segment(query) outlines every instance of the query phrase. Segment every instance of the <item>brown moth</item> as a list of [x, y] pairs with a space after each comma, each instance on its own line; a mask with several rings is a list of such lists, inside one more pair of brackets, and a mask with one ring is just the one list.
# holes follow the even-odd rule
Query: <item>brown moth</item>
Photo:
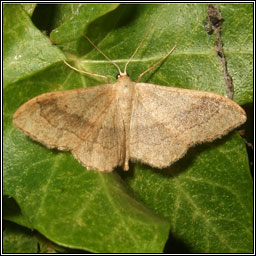
[[[157, 63], [142, 73], [136, 82], [132, 81], [126, 73], [127, 66], [141, 45], [142, 41], [126, 64], [124, 72], [121, 72], [119, 67], [111, 61], [119, 69], [119, 74], [115, 83], [111, 84], [105, 76], [95, 75], [106, 78], [108, 83], [92, 87], [43, 94], [36, 97], [23, 104], [15, 113], [13, 117], [13, 125], [48, 148], [56, 148], [60, 150], [71, 151], [75, 158], [86, 168], [100, 171], [111, 172], [116, 167], [121, 165], [126, 172], [129, 168], [129, 160], [138, 161], [145, 163], [153, 167], [162, 168], [169, 166], [185, 155], [189, 147], [204, 142], [209, 142], [221, 137], [242, 124], [246, 121], [246, 115], [243, 109], [235, 102], [223, 96], [214, 93], [161, 86], [153, 84], [138, 82], [143, 75], [169, 56], [175, 47]], [[108, 60], [109, 58], [104, 54], [88, 39]], [[73, 69], [77, 69], [64, 62]], [[94, 75], [88, 72], [82, 71], [87, 74]]]

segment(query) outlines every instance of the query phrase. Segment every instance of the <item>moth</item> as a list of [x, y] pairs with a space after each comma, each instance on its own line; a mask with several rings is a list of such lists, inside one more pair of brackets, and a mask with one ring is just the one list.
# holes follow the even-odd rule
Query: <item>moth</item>
[[[83, 73], [106, 78], [107, 83], [93, 87], [47, 93], [37, 96], [24, 104], [15, 112], [12, 124], [34, 140], [40, 142], [48, 148], [55, 148], [66, 151], [71, 151], [74, 157], [86, 168], [105, 172], [112, 172], [116, 166], [122, 166], [126, 172], [129, 168], [129, 160], [142, 162], [157, 168], [167, 167], [185, 155], [189, 147], [205, 142], [210, 142], [223, 136], [246, 121], [246, 115], [243, 109], [235, 102], [223, 96], [214, 93], [163, 86], [140, 82], [141, 77], [169, 56], [175, 47], [159, 61], [141, 74], [136, 82], [132, 81], [127, 74], [126, 70], [128, 64], [139, 49], [141, 42], [125, 66], [123, 73], [115, 63], [110, 60], [118, 69], [119, 73], [115, 83], [110, 84], [105, 76], [98, 75], [83, 71]], [[105, 54], [87, 38], [92, 44], [97, 49], [109, 60]], [[66, 62], [64, 62], [73, 69], [78, 70]]]

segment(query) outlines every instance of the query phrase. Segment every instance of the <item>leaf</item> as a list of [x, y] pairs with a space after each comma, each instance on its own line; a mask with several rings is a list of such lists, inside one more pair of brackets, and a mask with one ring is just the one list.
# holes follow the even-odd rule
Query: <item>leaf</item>
[[6, 220], [13, 222], [28, 228], [31, 228], [28, 221], [26, 220], [26, 216], [24, 216], [21, 212], [21, 210], [14, 199], [8, 196], [9, 197], [5, 196], [3, 198], [3, 219]]
[[222, 14], [225, 19], [223, 23], [223, 28], [222, 33], [224, 44], [224, 50], [226, 53], [228, 66], [228, 70], [233, 80], [234, 85], [235, 89], [235, 95], [234, 100], [239, 102], [240, 104], [244, 104], [253, 101], [252, 94], [252, 86], [253, 82], [252, 78], [253, 66], [252, 50], [253, 32], [253, 21], [252, 17], [253, 13], [251, 4], [246, 4], [239, 6], [231, 5], [227, 5], [223, 4], [225, 5], [221, 5]]
[[10, 223], [8, 223], [3, 233], [3, 253], [37, 253], [37, 242], [33, 237], [32, 232], [26, 229]]
[[[4, 89], [4, 193], [13, 197], [17, 202], [24, 217], [29, 220], [29, 225], [54, 242], [68, 247], [84, 249], [94, 252], [161, 252], [168, 237], [169, 227], [171, 235], [165, 250], [176, 252], [176, 241], [180, 241], [185, 252], [252, 252], [252, 180], [249, 173], [247, 154], [240, 136], [233, 134], [214, 143], [196, 147], [188, 152], [187, 156], [168, 169], [159, 171], [139, 164], [133, 164], [129, 173], [117, 172], [110, 174], [102, 174], [92, 171], [86, 171], [70, 154], [48, 149], [33, 141], [12, 127], [12, 115], [20, 105], [33, 97], [42, 93], [91, 86], [106, 82], [97, 78], [85, 76], [71, 70], [56, 58], [52, 65], [39, 68], [33, 55], [26, 57], [32, 68], [27, 74], [21, 67], [18, 79], [9, 79]], [[175, 52], [156, 69], [143, 77], [142, 81], [163, 85], [210, 91], [225, 95], [225, 85], [220, 61], [214, 49], [215, 37], [207, 34], [204, 28], [207, 6], [202, 4], [183, 4], [125, 5], [104, 7], [106, 12], [102, 14], [102, 4], [93, 7], [99, 8], [86, 24], [81, 23], [86, 17], [77, 15], [66, 7], [58, 5], [58, 20], [53, 21], [60, 26], [50, 34], [53, 41], [58, 30], [59, 47], [77, 68], [109, 76], [113, 82], [118, 70], [104, 58], [81, 35], [85, 32], [103, 52], [123, 68], [145, 34], [149, 32], [142, 47], [128, 66], [128, 73], [134, 81], [141, 73], [167, 53], [173, 45], [177, 45]], [[235, 90], [235, 101], [241, 104], [252, 102], [252, 36], [252, 4], [219, 4], [224, 20], [222, 33], [229, 71], [233, 79]], [[76, 18], [77, 24], [83, 24], [75, 29], [71, 25]], [[4, 72], [12, 78], [11, 70], [7, 68]], [[235, 42], [234, 37], [239, 38], [240, 46]], [[50, 52], [46, 52], [51, 60], [53, 59]], [[68, 36], [72, 36], [72, 41], [67, 41]], [[89, 7], [84, 5], [85, 11]]]
[[[91, 171], [87, 171], [68, 154], [57, 155], [53, 152], [43, 160], [35, 160], [48, 151], [40, 145], [34, 155], [26, 151], [27, 145], [31, 143], [22, 134], [23, 140], [23, 146], [17, 151], [11, 162], [5, 161], [9, 167], [5, 175], [5, 193], [13, 196], [20, 206], [23, 214], [28, 217], [30, 225], [55, 242], [65, 246], [102, 252], [115, 251], [153, 252], [162, 250], [164, 242], [168, 235], [169, 224], [165, 219], [156, 215], [150, 210], [137, 201], [116, 173], [110, 174], [103, 174]], [[34, 164], [29, 164], [31, 156], [34, 160]]]
[[253, 222], [253, 190], [252, 181], [248, 165], [248, 161], [242, 139], [236, 134], [232, 134], [209, 145], [204, 145], [191, 149], [189, 153], [181, 160], [169, 168], [163, 171], [154, 170], [142, 165], [138, 166], [134, 170], [134, 174], [123, 175], [124, 178], [142, 200], [159, 214], [169, 218], [171, 225], [171, 231], [172, 235], [185, 243], [188, 250], [192, 252], [211, 253], [244, 253], [252, 252], [253, 248]]
[[39, 31], [34, 27], [27, 13], [23, 9], [21, 5], [11, 4], [5, 4], [3, 10], [3, 51], [3, 58], [4, 86], [9, 83], [14, 82], [42, 69], [59, 60], [64, 59], [64, 55], [57, 47], [53, 46], [47, 38]]
[[[3, 252], [6, 253], [54, 253], [58, 252], [67, 253], [69, 252], [72, 253], [72, 250], [68, 250], [63, 247], [57, 245], [48, 240], [44, 237], [36, 232], [20, 226], [10, 222], [4, 222], [3, 243]], [[74, 250], [73, 253], [77, 253]]]
[[31, 17], [33, 13], [37, 5], [38, 4], [31, 4], [25, 3], [27, 4], [21, 4], [24, 10], [25, 10]]
[[[64, 23], [62, 24], [56, 29], [51, 33], [51, 37], [56, 43], [61, 44], [72, 41], [76, 40], [83, 36], [85, 29], [87, 25], [103, 15], [117, 8], [119, 4], [100, 4], [102, 5], [94, 4], [74, 4], [70, 5], [59, 5], [59, 15], [58, 19], [61, 19], [62, 15], [67, 17]], [[72, 31], [72, 33], [69, 32]]]

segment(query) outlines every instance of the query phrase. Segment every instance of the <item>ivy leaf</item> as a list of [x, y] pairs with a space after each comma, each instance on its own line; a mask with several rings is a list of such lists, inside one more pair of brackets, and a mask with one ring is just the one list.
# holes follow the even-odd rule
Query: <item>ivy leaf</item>
[[[159, 214], [168, 218], [171, 224], [171, 234], [178, 240], [183, 242], [187, 251], [193, 252], [224, 253], [228, 252], [233, 253], [239, 253], [252, 252], [253, 248], [253, 187], [246, 153], [246, 149], [240, 136], [235, 133], [213, 143], [199, 146], [191, 149], [187, 155], [168, 169], [158, 171], [142, 165], [136, 167], [133, 174], [124, 174], [123, 177], [142, 200]], [[170, 241], [169, 247], [173, 250], [174, 244]]]
[[[74, 41], [78, 39], [83, 36], [85, 28], [92, 22], [98, 18], [117, 8], [119, 4], [100, 4], [102, 5], [96, 4], [74, 4], [70, 5], [61, 5], [58, 7], [59, 15], [57, 20], [61, 20], [64, 15], [66, 18], [65, 22], [61, 24], [51, 34], [51, 38], [58, 44], [62, 44], [66, 42]], [[72, 31], [72, 33], [69, 32]]]
[[8, 224], [5, 224], [5, 229], [3, 233], [3, 253], [25, 253], [23, 252], [30, 253], [37, 253], [37, 241], [34, 239], [31, 231], [14, 224], [10, 223], [6, 223]]
[[26, 220], [26, 216], [23, 215], [19, 206], [15, 200], [12, 197], [8, 196], [4, 196], [3, 199], [3, 219], [6, 220], [16, 223], [24, 227], [31, 228], [28, 221]]
[[3, 51], [3, 58], [4, 86], [30, 75], [64, 58], [63, 53], [56, 47], [51, 44], [48, 38], [35, 28], [28, 15], [23, 9], [21, 5], [11, 4], [5, 4], [3, 10]]
[[3, 252], [6, 253], [55, 253], [59, 252], [66, 253], [75, 253], [79, 251], [70, 250], [52, 243], [52, 242], [48, 240], [37, 232], [33, 231], [10, 222], [4, 221], [3, 244]]
[[[214, 143], [204, 145], [190, 150], [185, 158], [167, 169], [159, 171], [137, 163], [132, 165], [129, 174], [118, 171], [108, 174], [85, 170], [70, 154], [48, 149], [37, 143], [32, 141], [12, 126], [12, 116], [19, 106], [33, 97], [42, 93], [91, 86], [105, 82], [98, 78], [83, 76], [63, 65], [64, 53], [69, 61], [78, 68], [95, 73], [107, 75], [114, 82], [117, 70], [86, 41], [82, 34], [87, 34], [97, 46], [123, 69], [124, 65], [130, 57], [142, 39], [146, 35], [145, 41], [135, 57], [128, 66], [128, 72], [134, 81], [141, 73], [167, 53], [173, 45], [177, 45], [175, 52], [163, 63], [152, 72], [144, 76], [142, 81], [162, 85], [216, 92], [225, 95], [225, 85], [221, 64], [214, 48], [215, 37], [205, 33], [204, 24], [208, 5], [195, 4], [129, 5], [94, 5], [88, 21], [83, 25], [90, 4], [73, 10], [84, 10], [78, 14], [59, 4], [54, 23], [57, 27], [51, 34], [51, 39], [62, 45], [53, 46], [41, 32], [36, 30], [26, 13], [21, 10], [19, 5], [11, 5], [4, 11], [4, 21], [8, 24], [10, 19], [18, 12], [24, 14], [27, 30], [33, 28], [38, 37], [32, 40], [44, 41], [46, 44], [37, 44], [45, 55], [45, 65], [39, 65], [33, 51], [26, 55], [26, 61], [15, 64], [18, 68], [14, 69], [11, 62], [16, 53], [13, 49], [20, 47], [17, 41], [8, 39], [12, 27], [5, 26], [4, 70], [6, 79], [4, 93], [4, 194], [12, 196], [19, 205], [23, 217], [31, 227], [37, 230], [54, 242], [67, 247], [88, 250], [94, 252], [162, 252], [170, 230], [171, 236], [165, 249], [175, 253], [175, 241], [180, 240], [186, 252], [252, 252], [252, 180], [249, 172], [247, 154], [243, 142], [239, 136], [234, 133]], [[235, 94], [234, 100], [240, 104], [252, 103], [252, 65], [252, 8], [251, 4], [224, 4], [220, 6], [224, 20], [222, 33], [229, 72], [233, 79]], [[233, 36], [240, 39], [240, 46], [233, 40]], [[72, 25], [74, 21], [81, 25], [76, 28]], [[29, 45], [31, 36], [22, 45]], [[23, 39], [22, 29], [17, 28]]]
[[31, 4], [25, 3], [27, 4], [21, 4], [24, 10], [25, 10], [31, 17], [33, 13], [37, 5], [38, 4]]
[[[70, 154], [52, 152], [48, 155], [47, 149], [35, 144], [35, 148], [27, 152], [28, 144], [32, 143], [22, 135], [17, 135], [23, 137], [23, 143], [14, 155], [12, 161], [6, 160], [7, 170], [5, 174], [5, 193], [13, 196], [20, 206], [23, 214], [28, 219], [30, 226], [39, 231], [52, 241], [64, 246], [94, 251], [105, 252], [121, 251], [148, 252], [161, 251], [168, 236], [169, 225], [165, 218], [159, 216], [139, 202], [116, 173], [106, 174], [85, 170], [80, 164], [76, 162]], [[8, 155], [12, 149], [7, 147]], [[30, 161], [32, 157], [34, 164]]]

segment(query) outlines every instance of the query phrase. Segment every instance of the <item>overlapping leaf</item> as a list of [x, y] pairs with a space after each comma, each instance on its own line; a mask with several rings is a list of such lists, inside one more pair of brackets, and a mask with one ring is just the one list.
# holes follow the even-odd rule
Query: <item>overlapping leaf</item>
[[[252, 252], [252, 184], [249, 172], [247, 156], [243, 142], [239, 136], [234, 134], [214, 143], [195, 148], [189, 151], [186, 157], [167, 169], [159, 171], [134, 163], [129, 173], [119, 175], [116, 171], [111, 174], [103, 174], [92, 171], [87, 171], [69, 154], [47, 149], [32, 141], [12, 126], [12, 115], [20, 105], [35, 96], [47, 92], [91, 86], [105, 82], [101, 80], [84, 76], [71, 70], [58, 60], [65, 58], [59, 48], [63, 50], [70, 61], [78, 68], [97, 73], [108, 75], [113, 82], [117, 72], [114, 66], [108, 63], [82, 36], [84, 32], [112, 59], [123, 67], [141, 40], [146, 35], [144, 44], [128, 67], [128, 72], [134, 81], [140, 73], [166, 53], [175, 43], [178, 47], [173, 54], [153, 72], [145, 76], [144, 81], [157, 84], [204, 90], [225, 94], [225, 86], [220, 62], [214, 48], [215, 36], [209, 36], [203, 28], [208, 5], [172, 5], [149, 5], [93, 6], [90, 16], [85, 15], [90, 8], [86, 6], [75, 6], [65, 11], [64, 6], [59, 6], [57, 27], [51, 35], [52, 39], [62, 44], [53, 47], [40, 31], [32, 32], [37, 36], [23, 37], [24, 31], [36, 30], [26, 14], [18, 5], [9, 5], [3, 14], [6, 25], [4, 33], [5, 40], [4, 59], [6, 83], [4, 93], [4, 192], [16, 200], [21, 210], [20, 214], [26, 221], [22, 222], [37, 230], [54, 242], [68, 247], [89, 250], [93, 252], [161, 252], [168, 237], [169, 228], [174, 240], [170, 239], [168, 243], [168, 250], [174, 252], [177, 239], [182, 242], [185, 251], [196, 252]], [[225, 21], [223, 25], [223, 39], [230, 73], [233, 78], [235, 90], [235, 99], [239, 104], [249, 103], [252, 99], [252, 36], [250, 32], [252, 28], [252, 4], [241, 5], [220, 5]], [[21, 47], [29, 48], [32, 38], [34, 43], [23, 62], [12, 63], [14, 57], [19, 56]], [[9, 21], [14, 12], [19, 14], [19, 19], [23, 20], [17, 28], [17, 33], [11, 33], [14, 26]], [[232, 37], [239, 37], [239, 44]], [[81, 24], [74, 29], [74, 24]], [[89, 20], [83, 25], [85, 19]]]

